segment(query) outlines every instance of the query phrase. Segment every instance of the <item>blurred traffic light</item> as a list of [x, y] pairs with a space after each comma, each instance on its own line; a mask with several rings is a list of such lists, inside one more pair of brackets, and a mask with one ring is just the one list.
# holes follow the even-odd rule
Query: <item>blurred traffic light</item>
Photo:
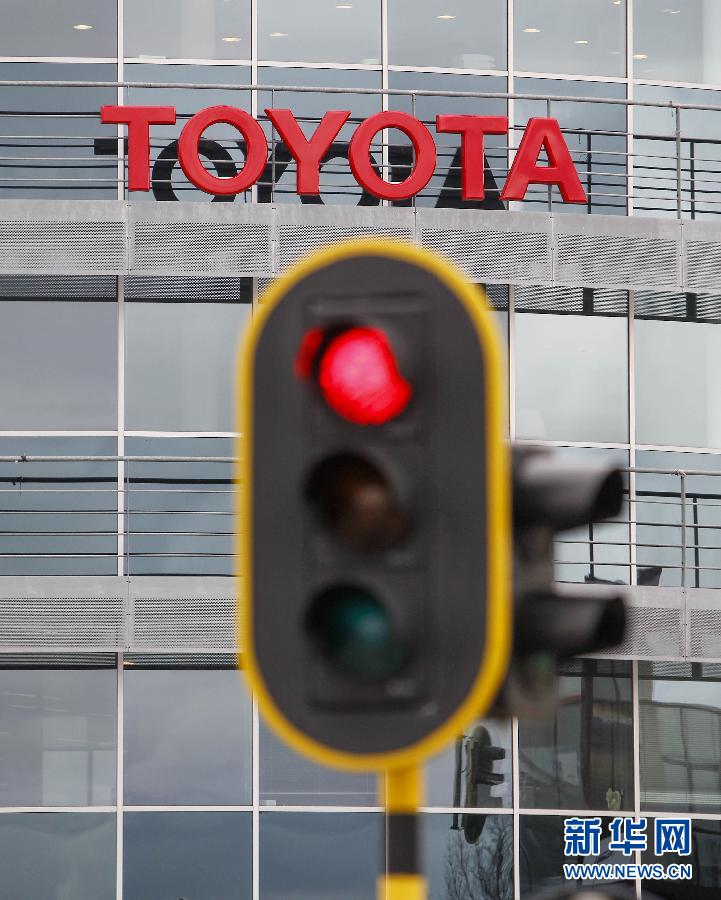
[[571, 463], [542, 448], [514, 446], [512, 458], [513, 508], [513, 583], [515, 610], [513, 658], [508, 676], [494, 708], [495, 715], [537, 715], [553, 701], [558, 662], [577, 655], [595, 653], [614, 647], [624, 639], [626, 617], [623, 596], [586, 588], [576, 591], [570, 586], [560, 589], [555, 584], [554, 541], [558, 533], [616, 516], [622, 509], [624, 490], [622, 471], [605, 463]]

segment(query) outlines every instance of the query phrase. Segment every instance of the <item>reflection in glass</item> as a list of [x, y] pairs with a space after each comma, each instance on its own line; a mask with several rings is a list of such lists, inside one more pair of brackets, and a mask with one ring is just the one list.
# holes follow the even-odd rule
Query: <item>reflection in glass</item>
[[0, 669], [0, 806], [63, 806], [108, 805], [115, 802], [116, 735], [116, 671], [111, 669], [52, 670]]
[[611, 865], [628, 863], [629, 859], [618, 852], [611, 853], [608, 849], [610, 838], [608, 827], [609, 819], [603, 820], [603, 831], [601, 839], [601, 854], [597, 857], [564, 857], [564, 819], [559, 816], [543, 816], [523, 815], [520, 820], [520, 876], [521, 898], [530, 897], [534, 892], [556, 888], [568, 888], [573, 885], [587, 887], [608, 882], [599, 881], [571, 882], [565, 879], [563, 869], [564, 863], [602, 863]]
[[718, 55], [718, 45], [721, 38], [721, 7], [713, 0], [692, 0], [688, 2], [669, 3], [664, 0], [634, 0], [634, 21], [633, 25], [634, 47], [634, 77], [647, 79], [717, 84], [721, 82], [721, 68]]
[[[0, 508], [7, 533], [0, 536], [0, 575], [117, 575], [117, 465], [115, 460], [33, 461], [32, 456], [115, 456], [118, 447], [115, 438], [71, 438], [21, 437], [0, 440], [0, 455], [29, 458], [21, 462], [0, 462]], [[95, 588], [102, 597], [103, 588]], [[72, 633], [65, 636], [73, 641]]]
[[633, 743], [631, 665], [626, 662], [575, 660], [563, 665], [559, 678], [559, 704], [544, 718], [522, 720], [519, 724], [520, 803], [522, 808], [608, 810], [612, 811], [633, 809]]
[[189, 302], [164, 303], [138, 302], [126, 306], [126, 423], [129, 428], [177, 431], [234, 431], [233, 374], [236, 346], [250, 312], [250, 304]]
[[258, 7], [258, 55], [263, 60], [376, 64], [381, 63], [381, 42], [380, 33], [381, 11], [379, 0], [356, 0], [352, 3], [341, 0], [306, 0], [302, 4], [292, 0], [263, 0]]
[[372, 900], [377, 896], [376, 887], [383, 821], [381, 814], [367, 813], [266, 813], [260, 815], [260, 895], [263, 900]]
[[[650, 864], [658, 863], [664, 866], [683, 864], [692, 866], [692, 879], [687, 881], [657, 881], [650, 879], [642, 881], [642, 900], [656, 900], [656, 898], [668, 898], [668, 900], [717, 900], [721, 883], [721, 822], [706, 820], [692, 820], [691, 855], [682, 857], [675, 853], [665, 853], [660, 857], [655, 856], [650, 847], [648, 852], [643, 854], [641, 862]], [[655, 821], [649, 817], [649, 830], [652, 834]]]
[[517, 69], [532, 72], [561, 72], [565, 74], [623, 76], [626, 68], [626, 2], [613, 3], [609, 0], [521, 0], [515, 0], [514, 11], [515, 65]]
[[608, 442], [624, 442], [628, 440], [628, 413], [626, 296], [624, 292], [571, 289], [518, 287], [516, 291], [516, 420], [517, 436], [523, 438]]
[[249, 59], [251, 52], [250, 25], [250, 0], [236, 0], [221, 2], [214, 0], [175, 0], [148, 4], [140, 0], [124, 0], [124, 49], [126, 57], [205, 59]]
[[125, 802], [130, 805], [244, 805], [251, 803], [251, 709], [249, 696], [236, 670], [177, 669], [144, 669], [126, 666], [124, 683], [125, 739]]
[[252, 897], [252, 814], [243, 812], [126, 812], [124, 816], [123, 883], [125, 897], [137, 900], [248, 900]]
[[273, 734], [261, 720], [260, 729], [260, 805], [313, 806], [378, 806], [377, 777], [373, 774], [354, 774], [317, 765], [306, 758], [297, 754]]
[[469, 824], [477, 830], [464, 829], [464, 823], [453, 816], [440, 814], [424, 815], [422, 822], [424, 833], [426, 870], [429, 884], [428, 897], [440, 900], [513, 900], [513, 821], [511, 816], [492, 815], [488, 816], [471, 816]]
[[504, 69], [506, 65], [506, 29], [507, 16], [505, 0], [488, 0], [482, 6], [472, 0], [451, 0], [444, 2], [437, 0], [388, 0], [388, 27], [389, 63], [397, 65], [412, 65], [484, 70]]
[[642, 809], [667, 811], [717, 813], [721, 804], [721, 681], [717, 666], [708, 667], [697, 664], [643, 663], [639, 664], [640, 738], [640, 777]]
[[429, 760], [426, 767], [426, 805], [445, 808], [474, 807], [488, 808], [511, 806], [512, 800], [511, 723], [504, 720], [490, 720], [476, 725], [443, 752]]
[[[108, 155], [98, 155], [97, 140], [108, 136], [108, 127], [100, 123], [99, 110], [102, 105], [117, 103], [117, 91], [112, 87], [70, 87], [60, 84], [56, 86], [20, 86], [3, 88], [3, 124], [5, 137], [0, 168], [0, 199], [118, 199], [117, 132], [110, 131], [113, 140], [107, 150]], [[4, 62], [0, 64], [0, 80], [78, 81], [82, 82], [116, 80], [117, 66], [108, 64]], [[46, 19], [63, 6], [52, 3]], [[4, 15], [2, 33], [8, 21]], [[44, 9], [48, 4], [37, 3]]]
[[2, 874], [1, 893], [10, 900], [115, 900], [115, 854], [116, 848], [115, 815], [106, 813], [24, 813], [0, 816], [0, 870]]
[[[3, 26], [0, 32], [0, 56], [93, 57], [115, 57], [117, 53], [116, 18], [116, 0], [65, 0], [61, 3], [48, 3], [44, 0], [6, 0], [3, 4]], [[4, 88], [5, 95], [9, 88]]]

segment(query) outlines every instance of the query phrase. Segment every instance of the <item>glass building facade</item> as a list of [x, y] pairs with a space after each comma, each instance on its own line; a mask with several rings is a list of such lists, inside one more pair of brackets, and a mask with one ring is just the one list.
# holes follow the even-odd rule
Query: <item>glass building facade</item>
[[[216, 202], [189, 184], [177, 166], [177, 139], [186, 118], [207, 105], [230, 103], [258, 114], [274, 151], [265, 175], [237, 204], [301, 204], [294, 191], [294, 167], [262, 116], [266, 106], [289, 106], [309, 125], [330, 108], [350, 108], [352, 117], [323, 167], [321, 201], [328, 205], [380, 206], [354, 183], [346, 159], [353, 123], [385, 108], [403, 109], [430, 123], [442, 111], [509, 116], [510, 136], [487, 138], [485, 209], [505, 212], [497, 194], [529, 117], [549, 114], [560, 120], [589, 199], [581, 214], [714, 221], [720, 208], [721, 8], [717, 0], [296, 0], [65, 0], [0, 0], [3, 150], [0, 154], [0, 201]], [[287, 750], [262, 724], [253, 699], [225, 653], [153, 653], [15, 652], [9, 640], [0, 647], [0, 898], [24, 900], [372, 900], [383, 822], [374, 779], [321, 769]], [[73, 597], [64, 579], [223, 577], [232, 574], [231, 476], [227, 460], [233, 453], [232, 371], [237, 336], [253, 312], [259, 278], [22, 274], [0, 278], [0, 581], [45, 576]], [[678, 589], [721, 587], [721, 363], [721, 294], [602, 288], [591, 283], [578, 287], [496, 283], [486, 285], [505, 346], [508, 432], [512, 439], [543, 444], [571, 457], [609, 459], [629, 469], [628, 504], [618, 522], [566, 536], [556, 549], [559, 581], [601, 580]], [[562, 881], [563, 817], [685, 814], [694, 820], [694, 882], [636, 884], [638, 896], [710, 900], [721, 892], [721, 663], [690, 661], [661, 649], [652, 662], [631, 657], [572, 661], [561, 668], [558, 707], [534, 720], [483, 723], [503, 756], [493, 765], [499, 781], [480, 798], [466, 795], [467, 736], [429, 764], [423, 817], [431, 900], [518, 900]], [[101, 104], [158, 102], [178, 107], [178, 125], [153, 128], [151, 192], [127, 194], [121, 133], [99, 123]], [[434, 179], [409, 206], [460, 209], [457, 143], [445, 135]], [[244, 159], [234, 133], [218, 125], [200, 149], [215, 174], [232, 176]], [[407, 146], [384, 137], [374, 148], [378, 165], [398, 181], [413, 162]], [[569, 213], [555, 193], [536, 187], [509, 212]]]

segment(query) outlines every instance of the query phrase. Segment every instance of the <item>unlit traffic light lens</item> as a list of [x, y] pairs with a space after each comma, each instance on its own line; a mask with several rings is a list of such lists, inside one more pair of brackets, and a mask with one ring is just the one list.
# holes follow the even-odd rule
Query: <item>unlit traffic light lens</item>
[[391, 546], [403, 538], [409, 529], [409, 516], [403, 509], [389, 480], [377, 465], [360, 456], [352, 454], [338, 454], [323, 460], [313, 471], [308, 482], [306, 494], [328, 528], [341, 540], [363, 551], [380, 550]]
[[411, 386], [401, 373], [395, 353], [385, 332], [376, 327], [348, 327], [334, 334], [316, 329], [309, 331], [302, 344], [296, 364], [297, 372], [306, 377], [315, 376], [324, 400], [332, 410], [350, 422], [361, 426], [382, 425], [396, 418], [407, 408], [413, 393]]
[[306, 625], [308, 631], [328, 662], [351, 679], [366, 683], [380, 682], [398, 675], [409, 660], [409, 649], [399, 633], [390, 611], [369, 590], [351, 585], [338, 585], [323, 592], [314, 600]]

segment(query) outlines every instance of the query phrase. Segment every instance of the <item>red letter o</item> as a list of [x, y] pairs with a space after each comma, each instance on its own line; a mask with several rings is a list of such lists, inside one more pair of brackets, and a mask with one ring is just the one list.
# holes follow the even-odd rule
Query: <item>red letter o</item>
[[[353, 136], [349, 150], [349, 160], [352, 171], [359, 184], [368, 192], [382, 199], [393, 200], [401, 200], [406, 199], [420, 192], [428, 184], [434, 173], [436, 164], [436, 148], [434, 140], [428, 129], [416, 118], [406, 113], [395, 111], [386, 111], [372, 116], [360, 124]], [[389, 128], [396, 128], [404, 132], [412, 141], [415, 154], [415, 164], [410, 176], [400, 183], [388, 182], [379, 177], [373, 168], [370, 159], [370, 150], [371, 142], [379, 131]]]
[[[197, 187], [207, 193], [218, 195], [228, 195], [240, 193], [250, 188], [260, 177], [266, 164], [268, 153], [265, 135], [262, 128], [254, 118], [239, 108], [221, 105], [207, 108], [193, 116], [183, 128], [179, 141], [179, 158], [180, 164], [188, 179]], [[244, 165], [240, 172], [231, 178], [219, 178], [205, 170], [198, 154], [198, 143], [204, 131], [209, 127], [219, 123], [232, 125], [240, 131], [246, 141], [246, 157]]]

